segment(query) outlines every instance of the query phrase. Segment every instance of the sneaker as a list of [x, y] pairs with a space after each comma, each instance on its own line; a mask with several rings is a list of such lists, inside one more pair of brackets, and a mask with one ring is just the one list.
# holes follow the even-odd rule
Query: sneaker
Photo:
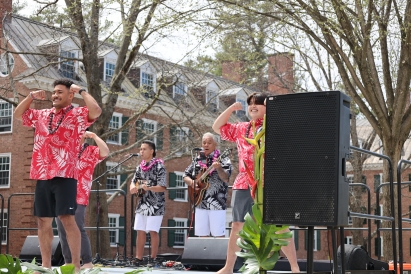
[[141, 267], [145, 266], [144, 261], [136, 258], [134, 258], [130, 263], [132, 266], [137, 267]]
[[147, 264], [147, 267], [155, 267], [159, 265], [159, 260], [158, 262], [157, 258], [150, 258]]

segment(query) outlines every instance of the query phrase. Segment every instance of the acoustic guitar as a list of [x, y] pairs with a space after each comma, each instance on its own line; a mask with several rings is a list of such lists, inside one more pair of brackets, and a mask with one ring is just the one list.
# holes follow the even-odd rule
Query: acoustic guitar
[[[138, 185], [136, 185], [137, 189], [138, 189], [137, 192], [137, 196], [139, 197], [143, 197], [143, 195], [144, 195], [146, 191], [142, 188], [144, 183], [144, 180], [137, 180]], [[151, 184], [149, 180], [147, 186], [149, 187]]]
[[[209, 188], [210, 185], [208, 181], [209, 177], [208, 176], [210, 172], [213, 168], [212, 164], [211, 166], [206, 169], [200, 170], [199, 174], [196, 176], [195, 183], [193, 187], [188, 187], [188, 194], [191, 202], [195, 202], [195, 206], [197, 206], [202, 200], [204, 196], [205, 191]], [[228, 148], [217, 158], [216, 162], [217, 162], [221, 163], [222, 159], [226, 157], [230, 154], [232, 148]]]

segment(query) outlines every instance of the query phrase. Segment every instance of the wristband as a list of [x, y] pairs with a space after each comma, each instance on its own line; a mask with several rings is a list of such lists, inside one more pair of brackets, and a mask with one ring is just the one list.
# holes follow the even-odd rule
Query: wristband
[[83, 88], [81, 89], [80, 89], [78, 93], [79, 93], [80, 96], [83, 91], [87, 91]]
[[34, 100], [32, 93], [31, 91], [29, 94], [29, 95], [32, 100]]

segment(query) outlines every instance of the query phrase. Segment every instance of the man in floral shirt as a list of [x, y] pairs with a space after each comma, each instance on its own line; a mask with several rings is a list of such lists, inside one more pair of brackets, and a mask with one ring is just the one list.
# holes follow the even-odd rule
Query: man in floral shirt
[[[109, 149], [106, 143], [93, 132], [86, 131], [81, 141], [81, 148], [78, 157], [77, 167], [79, 172], [77, 187], [77, 196], [76, 200], [77, 204], [77, 208], [75, 214], [75, 219], [81, 235], [81, 257], [83, 264], [82, 268], [92, 268], [92, 255], [90, 242], [84, 226], [85, 212], [87, 206], [89, 202], [89, 198], [92, 185], [93, 173], [95, 166], [106, 158], [109, 153]], [[66, 236], [66, 232], [60, 220], [56, 219], [64, 260], [66, 264], [72, 264], [72, 259]], [[97, 146], [93, 146], [85, 143], [85, 139], [93, 139]]]
[[151, 264], [155, 263], [159, 245], [159, 232], [165, 210], [166, 171], [163, 160], [156, 158], [155, 144], [152, 141], [146, 140], [141, 143], [140, 154], [142, 160], [139, 166], [137, 166], [135, 174], [130, 185], [130, 194], [137, 194], [141, 197], [137, 204], [134, 227], [137, 232], [136, 247], [137, 245], [135, 266], [143, 266], [143, 261], [144, 248], [146, 241], [146, 233], [150, 231], [151, 247]]
[[[266, 110], [265, 101], [267, 94], [263, 93], [253, 93], [247, 99], [249, 117], [251, 121], [232, 124], [227, 123], [232, 113], [238, 110], [242, 110], [243, 106], [240, 102], [236, 102], [226, 109], [215, 121], [213, 125], [213, 129], [216, 133], [220, 134], [222, 139], [234, 142], [236, 142], [237, 146], [239, 162], [239, 173], [234, 181], [232, 197], [231, 201], [233, 220], [227, 252], [227, 257], [225, 266], [216, 273], [223, 274], [232, 274], [235, 263], [237, 257], [235, 252], [240, 251], [240, 249], [237, 245], [238, 234], [241, 230], [244, 224], [244, 218], [247, 213], [253, 214], [251, 210], [253, 202], [249, 188], [251, 186], [246, 171], [244, 162], [253, 174], [254, 172], [254, 165], [253, 156], [255, 148], [244, 139], [244, 137], [250, 138], [254, 138], [253, 129], [253, 124], [257, 130], [261, 127]], [[281, 247], [290, 262], [292, 272], [299, 272], [299, 268], [297, 261], [294, 241], [290, 240], [288, 246]]]
[[[208, 188], [204, 190], [204, 194], [201, 200], [195, 210], [195, 218], [194, 231], [196, 236], [210, 236], [210, 232], [213, 237], [221, 237], [225, 236], [226, 226], [226, 205], [228, 186], [228, 181], [231, 174], [232, 166], [229, 158], [225, 157], [219, 160], [220, 152], [217, 148], [217, 141], [216, 136], [210, 133], [205, 133], [202, 138], [202, 148], [204, 152], [205, 159], [199, 159], [202, 157], [197, 157], [195, 165], [199, 165], [204, 171], [212, 166], [212, 169], [206, 179], [209, 186]], [[192, 162], [185, 170], [184, 181], [188, 186], [192, 188], [196, 187], [198, 183], [196, 180], [201, 174], [193, 174], [193, 170], [196, 168]], [[189, 197], [197, 202], [198, 197]], [[197, 188], [199, 193], [201, 190]]]
[[[42, 258], [42, 267], [51, 268], [51, 255], [53, 235], [52, 226], [52, 221], [54, 217], [58, 216], [67, 232], [67, 237], [76, 271], [80, 270], [80, 233], [74, 218], [76, 207], [76, 197], [78, 172], [76, 167], [80, 145], [80, 140], [85, 131], [101, 114], [101, 108], [91, 95], [85, 90], [74, 84], [71, 80], [61, 79], [54, 82], [52, 96], [53, 108], [37, 110], [29, 108], [33, 100], [45, 100], [47, 96], [45, 90], [32, 91], [16, 108], [14, 114], [15, 118], [23, 121], [23, 125], [35, 128], [33, 150], [30, 174], [31, 179], [37, 180], [34, 202], [34, 215], [37, 216], [39, 241]], [[76, 92], [81, 95], [87, 107], [74, 108], [71, 104]]]

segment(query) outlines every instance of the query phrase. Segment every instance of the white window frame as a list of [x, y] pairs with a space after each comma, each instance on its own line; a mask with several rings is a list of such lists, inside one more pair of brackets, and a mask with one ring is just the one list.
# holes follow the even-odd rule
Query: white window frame
[[[379, 173], [380, 179], [380, 184], [383, 184], [383, 180], [382, 182], [383, 177], [383, 173]], [[380, 187], [380, 193], [384, 192], [382, 190], [383, 187]]]
[[[62, 72], [64, 77], [71, 79], [74, 79], [75, 73], [76, 71], [75, 64], [74, 60], [69, 60], [63, 61], [64, 58], [76, 58], [76, 52], [69, 51], [65, 50], [60, 50], [59, 64], [59, 68], [61, 72]], [[73, 73], [72, 77], [67, 76], [64, 72], [69, 70], [63, 70], [62, 66], [63, 64], [66, 66], [68, 66], [73, 68], [72, 73]], [[63, 57], [63, 53], [68, 55], [64, 55]]]
[[347, 242], [345, 243], [351, 245], [353, 244], [353, 236], [346, 236], [347, 241], [346, 239]]
[[[10, 53], [8, 53], [10, 66], [10, 72], [8, 71], [6, 55], [6, 52], [5, 52], [0, 55], [0, 76], [2, 77], [6, 77], [13, 71], [15, 64], [15, 60], [12, 54]], [[4, 73], [5, 71], [6, 73]], [[6, 71], [7, 69], [7, 72]]]
[[381, 242], [380, 240], [381, 246], [381, 257], [385, 256], [384, 255], [383, 248], [383, 236], [380, 236]]
[[[1, 244], [3, 245], [7, 244], [7, 236], [8, 238], [7, 231], [8, 214], [8, 210], [6, 209], [4, 209], [3, 212], [3, 221], [2, 225], [3, 229], [3, 235], [4, 239], [5, 240], [1, 239]], [[5, 217], [4, 215], [6, 215], [6, 219]]]
[[[179, 235], [183, 235], [183, 245], [181, 246], [175, 246], [174, 244], [173, 248], [178, 248], [183, 249], [185, 245], [187, 237], [187, 233], [188, 233], [187, 229], [182, 229], [183, 233], [179, 233]], [[188, 219], [186, 218], [173, 218], [177, 225], [177, 222], [181, 222], [185, 224], [184, 225], [183, 227], [188, 227]], [[174, 241], [175, 244], [175, 235], [177, 234], [177, 230], [175, 230]], [[176, 224], [176, 227], [180, 227], [182, 226], [177, 226]]]
[[[115, 243], [113, 243], [110, 241], [110, 245], [111, 247], [115, 247], [117, 245], [115, 244], [119, 242], [119, 228], [114, 228], [116, 229], [109, 229], [109, 231], [114, 232], [115, 232], [116, 236], [115, 235], [116, 240]], [[119, 227], [119, 222], [120, 214], [118, 214], [108, 213], [108, 217], [109, 219], [111, 218], [116, 219], [116, 223], [115, 227]], [[109, 227], [111, 227], [110, 222], [108, 223]], [[108, 238], [110, 239], [110, 237]]]
[[[177, 97], [175, 96], [178, 95], [187, 96], [187, 89], [188, 91], [187, 85], [186, 83], [179, 81], [177, 82], [173, 85], [173, 98]], [[176, 91], [179, 91], [182, 90], [182, 93]], [[182, 88], [178, 86], [181, 85], [182, 87]]]
[[247, 101], [243, 99], [236, 98], [236, 102], [240, 102], [242, 106], [242, 110], [246, 112], [247, 114]]
[[[183, 143], [188, 141], [189, 128], [187, 127], [177, 127], [175, 132], [176, 136], [177, 142]], [[177, 150], [176, 154], [180, 154], [180, 152], [182, 156], [182, 153], [187, 152], [189, 148], [186, 146], [184, 147], [182, 147], [178, 152]], [[179, 135], [177, 135], [177, 130], [179, 133]], [[184, 132], [186, 134], [181, 134]]]
[[[11, 133], [13, 130], [13, 115], [14, 109], [13, 105], [3, 100], [0, 100], [0, 104], [9, 104], [11, 106], [10, 113], [11, 121], [10, 126], [10, 130], [8, 131], [0, 131], [0, 134]], [[0, 110], [0, 114], [2, 114], [3, 110], [1, 108]], [[9, 117], [7, 116], [0, 116], [0, 118], [5, 117]]]
[[[119, 163], [111, 162], [106, 162], [106, 170], [108, 170], [112, 168], [118, 164]], [[117, 185], [116, 189], [119, 189], [120, 188], [121, 180], [121, 175], [116, 175], [117, 179]], [[107, 179], [109, 177], [113, 177], [111, 178], [109, 179], [114, 179], [114, 176], [110, 176], [110, 172], [111, 173], [110, 171], [107, 175]], [[114, 192], [114, 191], [112, 192], [107, 192], [107, 194], [113, 194]], [[115, 170], [114, 171], [115, 173]], [[107, 187], [107, 184], [106, 185]]]
[[[114, 111], [110, 120], [109, 130], [112, 129], [116, 130], [122, 126], [122, 120], [123, 114], [115, 112]], [[118, 141], [118, 142], [115, 141], [108, 138], [106, 142], [110, 144], [121, 145], [122, 133], [121, 131], [117, 133]], [[111, 120], [113, 117], [117, 117], [119, 120], [118, 124], [120, 125], [116, 128], [111, 128]], [[112, 135], [112, 137], [114, 136], [116, 135]]]
[[[156, 76], [152, 73], [146, 72], [148, 71], [141, 70], [140, 75], [140, 87], [144, 88], [146, 86], [152, 87], [152, 90], [145, 90], [148, 92], [152, 92], [156, 93], [156, 83], [155, 78]], [[151, 76], [153, 78], [151, 79], [146, 79], [145, 75]], [[150, 82], [151, 81], [152, 86], [146, 84]]]
[[[105, 61], [104, 70], [104, 80], [107, 81], [109, 77], [112, 78], [114, 74], [116, 64], [111, 62]], [[112, 65], [112, 69], [110, 66], [110, 68], [106, 67], [110, 65], [111, 67]], [[111, 75], [106, 72], [110, 72], [112, 73]]]
[[[313, 251], [318, 251], [317, 242], [317, 237], [319, 233], [320, 235], [319, 231], [321, 230], [314, 230], [314, 240]], [[321, 238], [321, 235], [320, 236]]]
[[[188, 202], [188, 193], [187, 186], [183, 179], [185, 174], [183, 173], [185, 172], [175, 171], [174, 172], [176, 175], [176, 187], [179, 187], [184, 188], [186, 189], [176, 190], [176, 194], [177, 196], [177, 191], [184, 191], [184, 198], [175, 198], [174, 201], [179, 202]], [[181, 180], [180, 185], [178, 183], [177, 176], [181, 176]]]
[[[149, 124], [153, 125], [153, 132], [155, 132], [157, 131], [158, 123], [157, 121], [144, 118], [142, 118], [144, 131], [144, 134], [147, 134], [146, 130], [144, 126], [144, 124]], [[153, 141], [157, 146], [157, 133], [153, 135], [152, 134], [151, 140], [148, 136], [146, 139]], [[150, 132], [149, 134], [151, 134]]]
[[[10, 184], [11, 168], [11, 164], [12, 160], [11, 157], [11, 153], [0, 153], [0, 157], [8, 157], [9, 159], [9, 167], [8, 174], [9, 172], [8, 177], [8, 184], [6, 185], [0, 185], [0, 189], [9, 188], [10, 188]], [[2, 170], [1, 167], [0, 170]]]
[[219, 96], [218, 95], [218, 91], [217, 91], [213, 89], [206, 89], [206, 104], [208, 105], [210, 103], [215, 103], [216, 105], [217, 110], [219, 106], [219, 99], [218, 101]]
[[347, 175], [348, 184], [349, 183], [353, 183], [353, 179], [354, 175], [352, 174], [351, 174]]

